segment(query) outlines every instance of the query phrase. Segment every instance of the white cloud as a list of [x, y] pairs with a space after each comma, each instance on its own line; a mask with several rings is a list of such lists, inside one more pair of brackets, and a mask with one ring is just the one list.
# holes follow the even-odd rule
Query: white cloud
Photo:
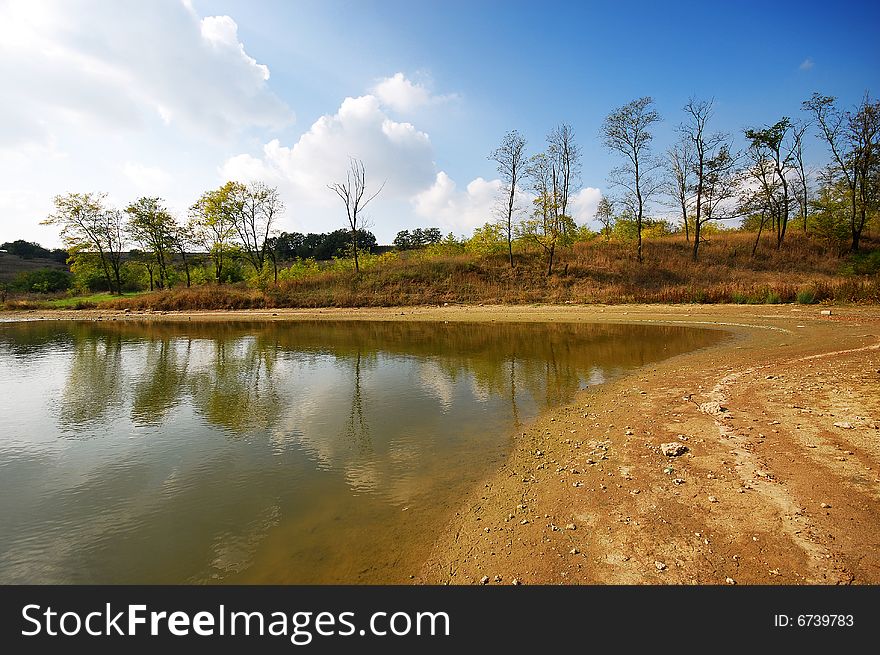
[[139, 129], [155, 119], [210, 138], [224, 138], [249, 126], [280, 128], [292, 119], [292, 111], [267, 88], [269, 69], [249, 56], [239, 40], [235, 21], [226, 15], [200, 18], [183, 4], [119, 0], [111, 3], [90, 0], [45, 2], [11, 1], [0, 5], [0, 76], [4, 81], [4, 98], [0, 129], [0, 147], [19, 146], [24, 142], [45, 143], [67, 130], [88, 128], [113, 129]]
[[[502, 191], [503, 185], [500, 179], [486, 180], [481, 177], [472, 180], [463, 190], [459, 190], [455, 182], [443, 171], [439, 171], [433, 185], [413, 197], [412, 204], [415, 211], [419, 216], [429, 221], [437, 222], [446, 228], [467, 234], [473, 229], [497, 218], [498, 199]], [[579, 190], [570, 197], [571, 216], [580, 224], [590, 223], [602, 194], [598, 188], [586, 187]], [[520, 210], [520, 219], [532, 205], [533, 195], [518, 191], [515, 203]]]
[[458, 190], [456, 183], [443, 171], [438, 172], [432, 185], [412, 198], [412, 205], [417, 214], [428, 221], [439, 223], [442, 227], [460, 232], [467, 232], [494, 219], [494, 208], [503, 184], [498, 179], [489, 181], [479, 177], [471, 181], [464, 190]]
[[122, 172], [132, 183], [136, 187], [144, 192], [154, 196], [162, 194], [172, 180], [171, 174], [158, 167], [153, 167], [134, 162], [126, 162], [122, 167]]
[[593, 224], [595, 212], [602, 195], [601, 190], [591, 187], [584, 187], [570, 197], [569, 202], [571, 209], [571, 216], [580, 224]]
[[382, 104], [397, 112], [406, 113], [428, 105], [446, 102], [458, 97], [454, 94], [444, 95], [433, 95], [425, 83], [414, 82], [405, 77], [404, 73], [399, 72], [390, 77], [384, 78], [370, 92], [379, 99]]
[[430, 185], [434, 177], [433, 149], [429, 136], [410, 123], [395, 121], [388, 116], [374, 95], [344, 99], [336, 114], [322, 116], [289, 148], [276, 139], [265, 144], [259, 156], [242, 154], [229, 158], [219, 170], [223, 178], [245, 181], [259, 179], [280, 187], [284, 193], [291, 218], [297, 224], [290, 229], [324, 230], [332, 228], [325, 220], [331, 216], [336, 220], [337, 197], [326, 188], [328, 184], [345, 179], [351, 156], [360, 159], [365, 166], [368, 189], [376, 189], [385, 181], [383, 192], [370, 207], [371, 214], [384, 215], [392, 204], [404, 201]]
[[812, 59], [808, 57], [800, 64], [799, 69], [803, 71], [808, 71], [812, 69], [815, 65]]

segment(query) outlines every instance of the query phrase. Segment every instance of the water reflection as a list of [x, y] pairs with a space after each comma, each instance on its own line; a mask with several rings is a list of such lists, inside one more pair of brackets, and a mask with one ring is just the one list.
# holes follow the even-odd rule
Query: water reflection
[[405, 578], [463, 492], [504, 454], [511, 436], [543, 407], [569, 401], [578, 389], [614, 377], [631, 368], [718, 341], [719, 332], [659, 326], [340, 322], [135, 323], [127, 322], [11, 323], [0, 326], [0, 522], [0, 582], [395, 582]]

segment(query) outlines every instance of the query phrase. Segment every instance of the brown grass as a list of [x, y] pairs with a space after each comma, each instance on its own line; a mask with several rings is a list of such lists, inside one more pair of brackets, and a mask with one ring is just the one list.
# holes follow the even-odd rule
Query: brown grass
[[[841, 276], [842, 260], [825, 252], [821, 245], [800, 235], [792, 235], [780, 251], [775, 251], [768, 240], [762, 243], [755, 257], [750, 256], [754, 236], [747, 233], [717, 233], [702, 247], [700, 262], [691, 262], [689, 244], [679, 236], [646, 241], [642, 265], [636, 261], [632, 244], [596, 241], [578, 244], [561, 252], [553, 276], [546, 276], [544, 258], [537, 252], [518, 253], [513, 271], [504, 256], [453, 255], [430, 257], [411, 252], [356, 274], [352, 271], [329, 271], [279, 283], [262, 291], [240, 285], [214, 285], [157, 292], [104, 303], [104, 307], [164, 310], [235, 309], [286, 307], [349, 307], [415, 305], [451, 303], [523, 304], [528, 303], [671, 303], [880, 302], [880, 276]], [[880, 247], [876, 240], [867, 239], [866, 249]]]

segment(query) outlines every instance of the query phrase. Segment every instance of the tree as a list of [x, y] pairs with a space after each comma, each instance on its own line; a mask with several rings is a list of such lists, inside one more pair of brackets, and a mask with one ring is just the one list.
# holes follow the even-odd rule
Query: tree
[[614, 226], [614, 202], [608, 198], [603, 196], [599, 202], [594, 217], [602, 226], [601, 231], [605, 237], [606, 241], [610, 241]]
[[499, 200], [502, 223], [507, 239], [509, 263], [514, 266], [512, 247], [514, 228], [513, 220], [517, 209], [515, 205], [518, 186], [526, 174], [527, 158], [525, 150], [526, 140], [518, 131], [514, 130], [507, 133], [503, 138], [500, 146], [493, 151], [489, 158], [497, 163], [497, 169], [503, 184]]
[[530, 158], [528, 172], [532, 189], [535, 195], [532, 217], [525, 221], [519, 228], [521, 237], [540, 246], [547, 256], [547, 276], [551, 275], [557, 246], [563, 229], [562, 213], [559, 208], [559, 198], [558, 187], [553, 183], [559, 179], [555, 172], [554, 163], [547, 154], [541, 153]]
[[[164, 206], [162, 199], [143, 197], [128, 205], [124, 211], [128, 216], [128, 231], [134, 242], [140, 246], [144, 253], [154, 261], [159, 276], [158, 288], [164, 289], [168, 281], [168, 268], [174, 247], [174, 241], [177, 225], [174, 219]], [[148, 268], [150, 275], [150, 288], [153, 289], [153, 272], [151, 264]]]
[[813, 115], [821, 136], [827, 144], [832, 155], [832, 161], [826, 172], [826, 185], [834, 184], [835, 179], [843, 180], [848, 190], [851, 252], [858, 252], [862, 233], [870, 211], [876, 209], [878, 192], [876, 191], [880, 153], [880, 102], [871, 102], [870, 97], [866, 94], [861, 103], [852, 111], [843, 111], [837, 107], [835, 98], [814, 93], [810, 100], [804, 102], [802, 107]]
[[[689, 116], [689, 121], [678, 128], [684, 140], [690, 143], [691, 163], [693, 178], [691, 189], [694, 193], [694, 236], [692, 260], [697, 262], [702, 229], [703, 225], [709, 221], [718, 219], [717, 210], [727, 201], [733, 197], [736, 185], [736, 156], [732, 154], [729, 135], [722, 133], [708, 133], [707, 128], [708, 122], [712, 115], [713, 100], [696, 100], [691, 98], [683, 109]], [[686, 209], [687, 203], [683, 203], [686, 224], [687, 220]]]
[[439, 243], [442, 239], [442, 233], [439, 228], [432, 227], [430, 228], [417, 228], [412, 231], [406, 230], [399, 231], [393, 241], [393, 245], [400, 250], [409, 250], [421, 248], [432, 244]]
[[269, 236], [274, 223], [284, 211], [284, 205], [276, 187], [271, 187], [261, 182], [254, 182], [246, 186], [239, 183], [233, 183], [232, 190], [235, 200], [231, 205], [234, 209], [233, 222], [242, 250], [243, 255], [258, 275], [262, 272], [268, 256]]
[[686, 241], [690, 242], [689, 226], [690, 222], [689, 215], [691, 200], [691, 194], [693, 189], [694, 153], [693, 140], [685, 134], [680, 134], [680, 139], [666, 152], [670, 168], [670, 174], [666, 182], [666, 190], [668, 195], [675, 200], [676, 205], [680, 208], [682, 224], [685, 232]]
[[236, 250], [234, 242], [236, 216], [240, 213], [239, 183], [228, 182], [218, 189], [205, 192], [190, 209], [190, 223], [194, 240], [202, 245], [208, 253], [214, 265], [216, 283], [220, 283], [225, 263]]
[[350, 166], [345, 183], [334, 183], [328, 186], [342, 200], [345, 205], [347, 217], [351, 233], [351, 245], [355, 263], [356, 272], [359, 272], [358, 248], [358, 233], [364, 226], [364, 221], [362, 213], [368, 205], [384, 189], [385, 181], [373, 195], [367, 195], [364, 163], [360, 160], [353, 157], [350, 160]]
[[185, 271], [187, 288], [191, 288], [191, 278], [189, 260], [189, 250], [196, 245], [197, 241], [196, 234], [196, 228], [191, 220], [184, 224], [179, 224], [175, 222], [174, 229], [170, 239], [173, 247], [181, 256]]
[[759, 174], [762, 188], [769, 194], [767, 198], [776, 233], [776, 250], [780, 249], [784, 239], [791, 210], [791, 195], [789, 185], [789, 179], [794, 167], [793, 162], [794, 142], [791, 136], [793, 129], [791, 121], [788, 117], [784, 117], [773, 125], [762, 128], [745, 129], [745, 135], [749, 142], [750, 159], [757, 168], [753, 170]]
[[23, 259], [48, 258], [52, 257], [52, 252], [41, 246], [35, 242], [30, 242], [20, 239], [13, 242], [7, 242], [0, 244], [0, 250], [4, 250], [10, 254], [16, 255]]
[[793, 127], [793, 146], [792, 153], [797, 187], [795, 191], [795, 196], [798, 203], [803, 232], [806, 234], [808, 229], [808, 219], [809, 205], [810, 201], [808, 179], [806, 171], [804, 156], [804, 137], [809, 126], [808, 123], [799, 123]]
[[653, 107], [653, 100], [649, 97], [642, 97], [612, 111], [603, 122], [602, 133], [605, 147], [623, 156], [625, 164], [612, 170], [610, 180], [612, 185], [623, 190], [623, 201], [631, 210], [636, 221], [637, 231], [637, 257], [639, 262], [643, 262], [642, 251], [642, 230], [645, 206], [659, 188], [659, 184], [652, 174], [660, 164], [651, 158], [652, 126], [661, 120], [659, 115]]
[[91, 253], [96, 253], [109, 290], [113, 293], [121, 294], [121, 256], [125, 241], [121, 212], [105, 206], [106, 194], [88, 193], [71, 193], [64, 195], [59, 195], [54, 198], [55, 212], [40, 224], [59, 226], [61, 237], [67, 247], [72, 261], [79, 257], [86, 257]]
[[844, 179], [838, 179], [835, 183], [824, 185], [819, 188], [818, 195], [812, 203], [812, 230], [815, 236], [821, 239], [838, 257], [846, 251], [846, 242], [850, 235], [848, 215], [849, 196], [847, 184]]
[[[555, 197], [555, 211], [559, 216], [568, 217], [568, 206], [571, 193], [580, 176], [580, 164], [581, 154], [580, 147], [576, 144], [574, 132], [570, 125], [563, 123], [556, 127], [547, 137], [548, 146], [547, 153], [551, 163], [552, 186]], [[561, 221], [563, 231], [567, 231], [570, 226], [571, 221]]]

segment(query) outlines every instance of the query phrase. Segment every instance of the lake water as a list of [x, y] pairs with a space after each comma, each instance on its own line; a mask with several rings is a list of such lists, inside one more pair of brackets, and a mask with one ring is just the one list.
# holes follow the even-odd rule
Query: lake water
[[428, 548], [474, 485], [502, 462], [521, 428], [544, 408], [570, 401], [578, 390], [615, 378], [638, 366], [719, 342], [721, 332], [672, 326], [571, 324], [347, 322], [75, 322], [0, 323], [0, 583], [398, 583], [417, 573]]

